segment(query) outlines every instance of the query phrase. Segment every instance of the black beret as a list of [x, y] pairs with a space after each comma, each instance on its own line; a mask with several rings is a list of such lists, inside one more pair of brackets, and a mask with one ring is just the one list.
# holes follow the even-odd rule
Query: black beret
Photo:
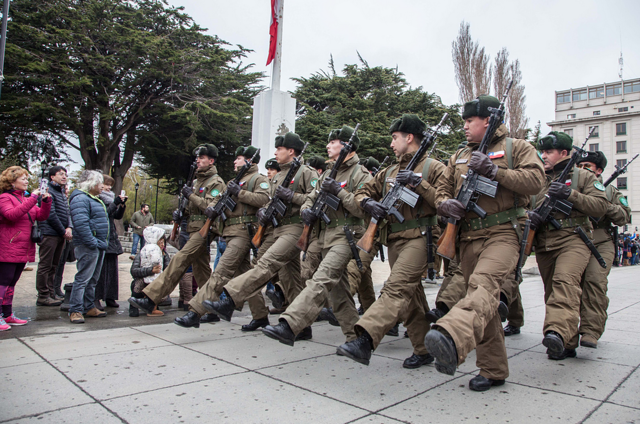
[[325, 159], [319, 156], [314, 156], [309, 159], [307, 164], [315, 169], [319, 169], [326, 170], [327, 166]]
[[298, 135], [292, 132], [288, 132], [283, 136], [277, 136], [275, 139], [275, 146], [276, 148], [281, 146], [286, 148], [290, 148], [300, 152], [304, 149], [304, 143]]
[[595, 164], [597, 168], [604, 170], [607, 164], [607, 160], [603, 152], [599, 151], [594, 151], [596, 152], [588, 151], [586, 157], [580, 156], [577, 160], [576, 164], [584, 162], [590, 162]]
[[[354, 128], [345, 125], [339, 129], [335, 129], [331, 130], [329, 134], [328, 141], [331, 141], [337, 139], [345, 143], [349, 141], [354, 131]], [[357, 150], [360, 144], [360, 140], [357, 134], [353, 138], [352, 142], [353, 144], [353, 151]]]
[[[253, 157], [253, 156], [257, 151], [258, 150], [255, 146], [251, 146], [243, 147], [245, 146], [241, 146], [236, 149], [235, 154], [237, 156], [242, 156], [247, 160]], [[259, 154], [253, 159], [252, 163], [257, 164], [258, 164], [260, 160], [260, 156]]]
[[364, 166], [371, 172], [378, 169], [380, 166], [380, 162], [374, 158], [372, 157], [368, 157], [368, 158], [361, 161], [360, 164]]
[[268, 169], [274, 169], [278, 171], [280, 171], [280, 167], [276, 159], [274, 158], [270, 158], [272, 159], [267, 160], [265, 164], [265, 168]]
[[393, 121], [389, 129], [390, 134], [397, 132], [402, 132], [417, 135], [421, 140], [423, 137], [423, 133], [426, 129], [426, 125], [417, 115], [413, 114], [403, 114], [402, 117], [397, 119]]
[[498, 108], [500, 105], [500, 101], [495, 97], [487, 95], [482, 95], [477, 98], [471, 101], [464, 104], [462, 118], [466, 119], [470, 117], [476, 116], [484, 118], [489, 117], [491, 113], [488, 108]]
[[537, 141], [537, 149], [541, 151], [546, 150], [554, 149], [565, 150], [571, 151], [573, 143], [572, 138], [564, 132], [553, 131], [548, 134]]
[[211, 158], [217, 158], [218, 156], [218, 149], [212, 144], [202, 144], [195, 148], [193, 152], [194, 156], [200, 156], [205, 155]]

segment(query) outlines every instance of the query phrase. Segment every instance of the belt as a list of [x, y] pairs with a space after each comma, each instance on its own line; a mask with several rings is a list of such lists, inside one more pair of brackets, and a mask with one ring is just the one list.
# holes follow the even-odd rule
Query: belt
[[514, 208], [494, 214], [490, 215], [485, 218], [479, 218], [461, 221], [461, 230], [465, 232], [468, 231], [475, 231], [507, 223], [511, 223], [512, 219], [522, 218], [526, 216], [526, 212], [524, 208], [520, 207], [518, 208]]
[[389, 233], [395, 233], [399, 232], [418, 228], [426, 226], [433, 226], [437, 225], [437, 215], [419, 218], [412, 220], [406, 220], [401, 223], [393, 223], [389, 225], [388, 230]]
[[601, 229], [610, 230], [611, 228], [611, 222], [607, 219], [601, 218], [600, 220], [596, 222], [592, 222], [594, 229]]
[[301, 223], [302, 221], [300, 216], [293, 216], [291, 217], [283, 218], [279, 221], [279, 225], [282, 226]]
[[257, 222], [257, 217], [254, 215], [245, 215], [247, 216], [242, 216], [231, 218], [229, 218], [224, 222], [225, 226], [228, 226], [240, 224]]
[[364, 219], [352, 217], [347, 218], [333, 219], [329, 224], [325, 224], [324, 221], [321, 221], [320, 225], [321, 230], [338, 227], [338, 226], [351, 225], [355, 225], [364, 226]]
[[[561, 219], [557, 219], [561, 226], [560, 228], [568, 228], [580, 226], [588, 226], [589, 222], [589, 218], [585, 216], [570, 218]], [[550, 231], [556, 229], [552, 224], [548, 223], [546, 227]]]
[[206, 215], [190, 215], [189, 218], [189, 222], [198, 221], [205, 221], [208, 219]]

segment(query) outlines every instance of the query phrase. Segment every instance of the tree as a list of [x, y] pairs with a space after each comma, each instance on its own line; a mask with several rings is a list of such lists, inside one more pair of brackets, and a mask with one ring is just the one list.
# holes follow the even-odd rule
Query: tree
[[[161, 142], [166, 142], [158, 131], [167, 122], [181, 122], [185, 127], [170, 133], [180, 138], [170, 140], [183, 157], [205, 136], [216, 144], [230, 135], [236, 138], [250, 127], [250, 100], [260, 89], [255, 86], [263, 75], [249, 72], [241, 61], [248, 51], [244, 48], [228, 49], [228, 43], [208, 34], [178, 7], [166, 7], [166, 0], [14, 0], [7, 44], [6, 92], [0, 110], [0, 147], [9, 153], [22, 145], [37, 152], [48, 143], [79, 150], [87, 169], [98, 169], [113, 176], [116, 181], [114, 189], [118, 191], [134, 158], [153, 134]], [[182, 117], [176, 121], [174, 113]]]
[[488, 94], [490, 91], [492, 70], [490, 66], [490, 60], [489, 55], [485, 54], [484, 47], [480, 47], [478, 42], [473, 41], [470, 34], [470, 24], [463, 21], [460, 26], [458, 36], [452, 43], [452, 54], [456, 78], [456, 82], [460, 91], [460, 99], [462, 103], [470, 101], [482, 94]]
[[509, 61], [509, 54], [506, 48], [503, 47], [496, 56], [493, 68], [493, 85], [495, 96], [501, 99], [511, 79]]
[[422, 87], [410, 88], [403, 74], [396, 69], [381, 67], [370, 67], [365, 60], [360, 57], [360, 64], [345, 65], [341, 76], [336, 73], [331, 59], [329, 66], [329, 72], [322, 70], [308, 77], [293, 78], [299, 84], [293, 94], [297, 102], [297, 112], [296, 131], [304, 141], [310, 142], [309, 154], [319, 154], [326, 157], [327, 137], [331, 129], [340, 127], [345, 124], [352, 126], [361, 123], [359, 134], [361, 143], [358, 153], [361, 158], [372, 156], [379, 160], [388, 155], [394, 157], [389, 147], [391, 140], [389, 129], [391, 122], [405, 113], [415, 113], [430, 126], [435, 126], [440, 120], [444, 112], [448, 112], [450, 117], [438, 139], [442, 150], [455, 149], [464, 138], [464, 134], [461, 130], [463, 122], [458, 112], [459, 105], [444, 106], [438, 96], [423, 91]]
[[509, 71], [510, 75], [513, 80], [513, 85], [509, 94], [507, 101], [508, 119], [509, 135], [514, 138], [525, 138], [530, 131], [528, 128], [529, 119], [526, 115], [526, 107], [525, 103], [526, 99], [524, 92], [525, 87], [521, 84], [522, 76], [520, 69], [519, 59], [509, 65]]

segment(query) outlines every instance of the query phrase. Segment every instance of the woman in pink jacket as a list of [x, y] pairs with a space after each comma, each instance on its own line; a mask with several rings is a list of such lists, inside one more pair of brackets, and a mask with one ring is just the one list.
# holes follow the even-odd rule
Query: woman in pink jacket
[[18, 166], [13, 166], [6, 169], [0, 176], [0, 227], [0, 331], [8, 330], [14, 325], [24, 325], [28, 321], [16, 318], [12, 311], [12, 303], [15, 286], [27, 262], [35, 261], [35, 243], [31, 241], [31, 234], [32, 222], [47, 220], [51, 207], [51, 199], [48, 193], [43, 193], [41, 207], [36, 206], [40, 190], [35, 190], [30, 197], [23, 196], [28, 185], [28, 171]]

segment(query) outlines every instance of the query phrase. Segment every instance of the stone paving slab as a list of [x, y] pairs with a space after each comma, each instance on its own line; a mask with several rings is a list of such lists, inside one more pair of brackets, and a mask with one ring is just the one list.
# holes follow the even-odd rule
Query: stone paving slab
[[8, 421], [11, 424], [34, 424], [39, 423], [62, 424], [68, 424], [73, 418], [80, 417], [88, 417], [93, 423], [108, 424], [121, 424], [122, 420], [109, 411], [103, 406], [97, 403], [93, 403], [84, 405], [62, 409], [47, 413], [20, 419]]

